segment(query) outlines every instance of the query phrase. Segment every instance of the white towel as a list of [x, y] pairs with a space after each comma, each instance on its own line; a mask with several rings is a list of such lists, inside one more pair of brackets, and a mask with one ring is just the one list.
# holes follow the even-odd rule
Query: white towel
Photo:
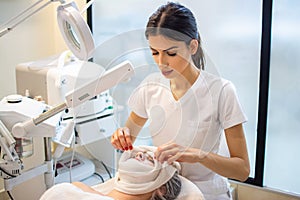
[[174, 173], [180, 169], [180, 166], [178, 162], [174, 162], [171, 166], [165, 162], [162, 164], [155, 159], [154, 160], [154, 166], [147, 165], [133, 158], [137, 152], [146, 152], [153, 155], [156, 150], [156, 147], [150, 146], [137, 146], [131, 151], [125, 151], [120, 158], [118, 173], [116, 174], [115, 183], [115, 189], [121, 192], [129, 194], [143, 194], [151, 192], [160, 187], [168, 181], [174, 174]]
[[108, 197], [93, 193], [87, 192], [86, 192], [77, 187], [72, 184], [68, 183], [61, 183], [53, 186], [49, 189], [41, 196], [40, 200], [87, 200], [113, 200], [113, 198]]

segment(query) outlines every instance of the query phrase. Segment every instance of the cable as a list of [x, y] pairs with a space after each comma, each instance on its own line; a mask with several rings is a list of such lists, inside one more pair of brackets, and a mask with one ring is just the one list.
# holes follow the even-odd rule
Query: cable
[[104, 178], [99, 174], [100, 173], [94, 172], [94, 175], [98, 176], [102, 181], [103, 184], [105, 182]]
[[0, 166], [0, 170], [7, 175], [11, 177], [18, 177], [15, 175], [11, 174], [7, 172], [2, 168]]
[[[75, 151], [76, 147], [75, 143], [76, 137], [75, 139], [75, 134], [73, 134], [73, 138], [72, 140], [71, 147], [73, 151], [72, 150], [72, 154], [70, 162], [69, 172], [70, 172], [69, 174], [70, 182], [72, 182], [72, 167], [75, 154]], [[77, 117], [75, 114], [73, 117], [74, 122], [75, 122]], [[75, 131], [75, 126], [74, 129]]]
[[72, 167], [75, 154], [75, 145], [74, 144], [75, 138], [73, 138], [72, 143], [72, 149], [73, 149], [71, 158], [70, 162], [69, 171], [69, 178], [70, 182], [74, 182], [72, 180]]
[[100, 161], [100, 162], [103, 166], [108, 174], [111, 179], [112, 177], [112, 176], [110, 172], [107, 167], [103, 161]]
[[57, 158], [54, 158], [54, 164], [53, 171], [54, 171], [52, 179], [53, 183], [55, 183], [55, 178], [58, 174], [57, 169]]
[[14, 200], [14, 199], [11, 193], [9, 192], [11, 191], [7, 191], [7, 193], [10, 199], [13, 200]]

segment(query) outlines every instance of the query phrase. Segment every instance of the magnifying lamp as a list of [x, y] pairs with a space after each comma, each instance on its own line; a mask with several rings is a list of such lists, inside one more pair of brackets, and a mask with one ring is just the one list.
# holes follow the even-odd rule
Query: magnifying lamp
[[57, 9], [57, 18], [60, 31], [68, 47], [71, 51], [78, 59], [83, 60], [87, 60], [92, 57], [93, 52], [95, 47], [93, 38], [90, 30], [87, 24], [76, 6], [75, 2], [65, 3], [65, 0], [49, 0], [47, 1], [43, 0], [39, 0], [20, 13], [16, 16], [12, 18], [2, 25], [0, 27], [6, 27], [0, 31], [0, 38], [6, 34], [14, 29], [18, 25], [25, 21], [25, 20], [45, 7], [53, 2], [60, 2], [61, 4]]
[[67, 4], [61, 5], [57, 8], [57, 18], [59, 27], [62, 35], [68, 47], [75, 56], [81, 60], [87, 60], [92, 57], [95, 47], [93, 38], [90, 30], [87, 24], [78, 10], [75, 3], [72, 2]]

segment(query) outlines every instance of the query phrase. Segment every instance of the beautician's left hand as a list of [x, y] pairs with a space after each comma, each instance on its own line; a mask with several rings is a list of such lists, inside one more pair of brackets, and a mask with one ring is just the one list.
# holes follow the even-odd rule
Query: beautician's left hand
[[155, 157], [158, 161], [162, 163], [167, 160], [168, 164], [170, 164], [174, 161], [191, 163], [200, 162], [207, 154], [207, 153], [199, 149], [194, 148], [190, 148], [179, 145], [175, 143], [168, 143], [158, 147], [156, 152], [155, 153]]

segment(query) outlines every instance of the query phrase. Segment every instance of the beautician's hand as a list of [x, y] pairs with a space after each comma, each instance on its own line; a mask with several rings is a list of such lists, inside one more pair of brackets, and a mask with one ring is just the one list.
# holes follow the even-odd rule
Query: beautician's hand
[[130, 132], [129, 128], [125, 127], [121, 127], [123, 128], [118, 128], [113, 134], [111, 137], [111, 142], [114, 147], [115, 148], [124, 151], [128, 150], [132, 150], [133, 149], [132, 144], [131, 135], [130, 137]]
[[170, 165], [173, 161], [193, 163], [198, 162], [199, 162], [208, 154], [199, 149], [193, 148], [184, 147], [175, 143], [168, 143], [166, 144], [158, 147], [156, 153], [155, 151], [155, 156], [158, 161], [162, 163], [166, 160]]

